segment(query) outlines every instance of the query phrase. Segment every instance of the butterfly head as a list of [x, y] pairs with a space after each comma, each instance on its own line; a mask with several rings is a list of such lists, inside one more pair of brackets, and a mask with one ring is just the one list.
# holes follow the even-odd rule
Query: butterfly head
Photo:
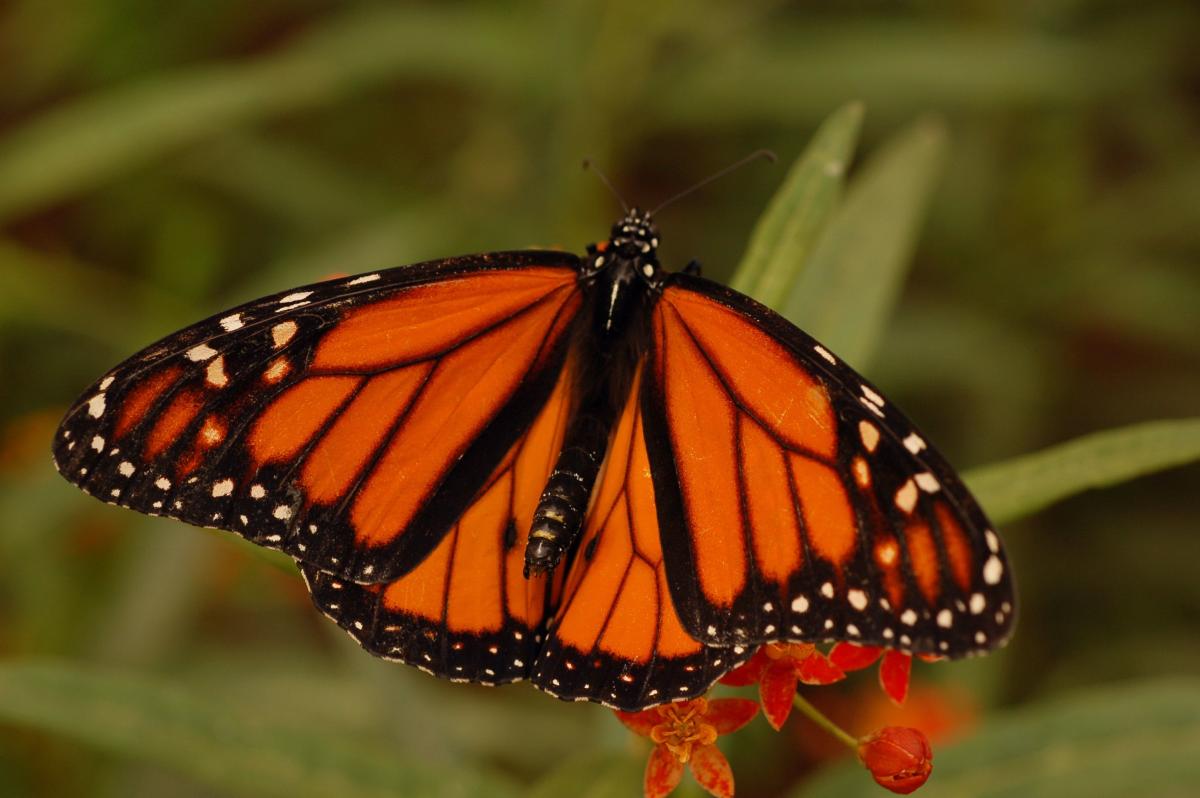
[[634, 207], [621, 219], [613, 225], [608, 246], [611, 252], [627, 258], [654, 258], [659, 241], [657, 227], [649, 214]]
[[619, 272], [623, 276], [615, 278], [623, 282], [630, 280], [634, 274], [654, 285], [662, 278], [657, 256], [658, 230], [649, 213], [634, 207], [612, 226], [609, 241], [589, 247], [590, 273], [596, 274], [602, 271]]

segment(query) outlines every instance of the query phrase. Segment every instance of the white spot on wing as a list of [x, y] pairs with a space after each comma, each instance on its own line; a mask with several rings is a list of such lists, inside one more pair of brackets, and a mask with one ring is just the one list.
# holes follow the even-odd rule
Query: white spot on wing
[[298, 328], [298, 326], [295, 321], [288, 320], [272, 327], [272, 337], [274, 345], [277, 348], [284, 346], [293, 338]]
[[118, 467], [118, 472], [125, 477], [131, 477], [135, 472], [135, 468], [131, 462], [127, 461], [122, 461]]
[[938, 614], [936, 618], [936, 622], [939, 627], [946, 628], [951, 628], [953, 621], [953, 615], [950, 609], [942, 609]]
[[213, 387], [221, 388], [228, 384], [228, 379], [224, 369], [224, 357], [222, 354], [209, 362], [206, 371], [206, 382]]
[[240, 314], [235, 313], [220, 319], [219, 323], [222, 328], [227, 332], [235, 331], [244, 326]]
[[895, 494], [895, 503], [897, 507], [907, 514], [911, 513], [916, 504], [918, 496], [917, 488], [912, 479], [908, 479]]
[[212, 489], [212, 496], [216, 498], [230, 495], [233, 490], [234, 484], [232, 479], [227, 478], [214, 483]]
[[853, 589], [847, 592], [847, 598], [852, 607], [857, 610], [861, 611], [867, 606], [868, 600], [864, 591], [857, 589]]
[[104, 413], [106, 406], [105, 393], [99, 393], [88, 400], [88, 414], [95, 418], [99, 418]]
[[216, 350], [206, 344], [201, 344], [186, 351], [186, 358], [195, 362], [203, 362], [213, 357], [217, 354]]
[[881, 408], [884, 406], [884, 399], [867, 385], [863, 384], [860, 386], [864, 397], [873, 404]]
[[936, 478], [929, 472], [923, 472], [918, 474], [914, 477], [917, 485], [926, 493], [936, 493], [940, 488], [940, 484]]
[[165, 477], [160, 477], [154, 482], [155, 486], [161, 490], [169, 490], [171, 486], [171, 483], [169, 479]]
[[909, 608], [902, 613], [900, 617], [901, 622], [907, 626], [911, 626], [915, 624], [917, 620], [917, 615], [915, 611]]
[[999, 540], [997, 535], [990, 529], [985, 531], [985, 537], [988, 548], [991, 552], [996, 553], [999, 551]]
[[878, 444], [880, 437], [879, 429], [869, 422], [864, 420], [859, 422], [859, 427], [860, 437], [864, 446], [868, 452], [874, 452]]
[[925, 442], [915, 433], [911, 433], [903, 441], [904, 446], [914, 455], [926, 448]]
[[1003, 573], [1003, 566], [998, 557], [992, 554], [986, 562], [983, 569], [983, 576], [984, 580], [987, 584], [994, 585], [999, 582]]
[[795, 598], [791, 603], [791, 609], [797, 613], [803, 613], [807, 611], [809, 607], [809, 603], [806, 597], [802, 595]]
[[103, 437], [97, 435], [92, 438], [91, 445], [92, 449], [98, 452], [103, 451], [105, 441]]
[[111, 386], [115, 379], [116, 378], [112, 376], [108, 376], [100, 383], [99, 388], [100, 391], [105, 391]]
[[818, 344], [814, 346], [814, 350], [817, 354], [830, 363], [836, 365], [837, 361], [835, 357], [826, 349]]
[[292, 512], [291, 508], [286, 505], [279, 505], [273, 510], [273, 515], [276, 519], [283, 520], [287, 520], [291, 518]]
[[820, 588], [820, 592], [827, 598], [832, 598], [834, 595], [834, 588], [831, 582], [824, 582]]
[[884, 418], [884, 414], [881, 408], [868, 400], [868, 399], [860, 397], [860, 403], [871, 411], [875, 415], [880, 418]]
[[381, 276], [377, 273], [359, 276], [351, 280], [346, 283], [347, 286], [359, 285], [379, 280]]
[[986, 599], [982, 593], [973, 593], [969, 601], [969, 606], [971, 613], [977, 615], [983, 612], [986, 606]]
[[266, 495], [266, 491], [262, 485], [256, 484], [251, 486], [250, 492], [250, 496], [255, 499], [261, 499]]
[[313, 291], [302, 291], [289, 294], [281, 298], [278, 302], [281, 305], [298, 302], [306, 299], [312, 295]]

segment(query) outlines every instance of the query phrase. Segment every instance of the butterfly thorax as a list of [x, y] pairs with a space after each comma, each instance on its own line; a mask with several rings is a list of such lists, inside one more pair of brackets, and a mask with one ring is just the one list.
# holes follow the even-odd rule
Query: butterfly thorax
[[613, 226], [609, 241], [590, 247], [580, 277], [584, 290], [586, 310], [578, 321], [576, 349], [580, 378], [574, 385], [574, 410], [560, 452], [536, 510], [526, 550], [526, 576], [552, 571], [578, 539], [596, 478], [607, 448], [611, 431], [630, 391], [646, 337], [647, 305], [655, 302], [665, 275], [657, 261], [658, 232], [649, 215], [635, 208]]

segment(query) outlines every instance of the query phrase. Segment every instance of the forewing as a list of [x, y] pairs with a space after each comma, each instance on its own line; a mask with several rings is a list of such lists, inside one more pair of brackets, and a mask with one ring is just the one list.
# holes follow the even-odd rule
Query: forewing
[[580, 299], [574, 255], [528, 252], [474, 256], [330, 281], [250, 303], [170, 336], [115, 368], [84, 394], [63, 420], [54, 443], [55, 464], [70, 481], [107, 502], [200, 525], [227, 529], [343, 577], [365, 582], [388, 581], [412, 569], [434, 550], [544, 404], [560, 373]]
[[561, 571], [553, 584], [545, 575], [526, 580], [523, 575], [524, 551], [537, 502], [559, 452], [572, 406], [570, 367], [566, 368], [534, 424], [513, 446], [474, 501], [432, 553], [412, 571], [388, 584], [358, 584], [302, 563], [301, 567], [316, 605], [370, 652], [387, 659], [404, 662], [434, 674], [456, 680], [495, 684], [524, 679], [540, 645], [545, 608], [554, 600], [562, 581]]
[[615, 430], [595, 489], [580, 544], [567, 576], [562, 602], [552, 620], [544, 647], [533, 668], [534, 685], [558, 698], [587, 700], [630, 711], [676, 699], [702, 695], [714, 681], [752, 653], [741, 646], [712, 647], [701, 644], [682, 627], [668, 585], [667, 562], [674, 553], [664, 555], [638, 396], [637, 380]]
[[650, 365], [643, 395], [647, 436], [671, 591], [686, 630], [710, 644], [842, 640], [955, 657], [991, 649], [1006, 641], [1015, 615], [1009, 567], [998, 536], [954, 472], [908, 420], [863, 378], [783, 318], [746, 297], [699, 278], [674, 274], [654, 310]]

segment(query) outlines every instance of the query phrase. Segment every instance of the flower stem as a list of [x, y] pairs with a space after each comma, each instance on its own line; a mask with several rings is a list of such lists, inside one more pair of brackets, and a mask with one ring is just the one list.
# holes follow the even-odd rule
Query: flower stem
[[794, 706], [820, 727], [848, 746], [853, 750], [857, 750], [858, 740], [838, 726], [798, 693], [794, 697]]

